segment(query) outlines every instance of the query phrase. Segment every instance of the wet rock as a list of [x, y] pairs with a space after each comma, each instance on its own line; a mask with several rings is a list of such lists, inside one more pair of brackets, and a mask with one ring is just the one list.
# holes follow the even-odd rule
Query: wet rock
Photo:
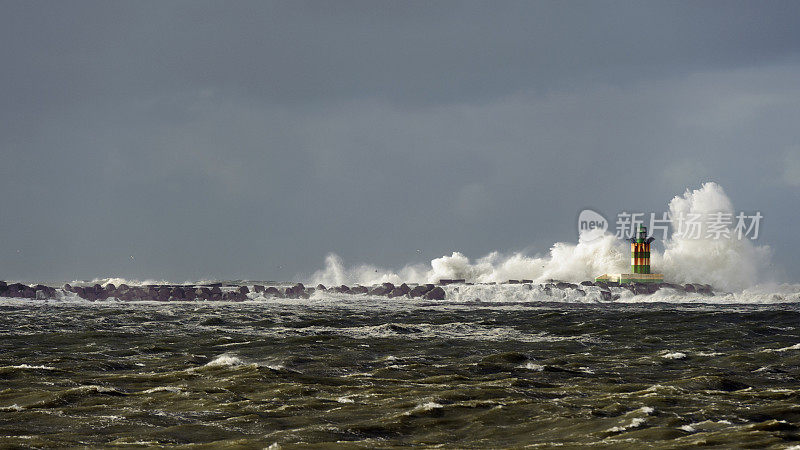
[[605, 290], [601, 290], [600, 292], [601, 298], [605, 301], [611, 301], [612, 299], [612, 293], [609, 291]]
[[267, 296], [279, 298], [284, 298], [284, 296], [282, 292], [274, 286], [270, 286], [270, 287], [265, 288], [264, 295]]
[[222, 301], [229, 301], [240, 302], [246, 300], [246, 295], [238, 290], [231, 291], [225, 292], [222, 296]]
[[175, 300], [185, 300], [187, 296], [186, 292], [183, 288], [179, 287], [176, 287], [171, 290], [170, 295], [170, 299]]
[[219, 294], [217, 295], [222, 295], [222, 291], [219, 285], [214, 285], [216, 286], [211, 287], [211, 293], [212, 295]]
[[533, 283], [533, 280], [531, 279], [521, 279], [522, 283], [527, 284]]
[[693, 284], [686, 284], [684, 287], [684, 291], [687, 292], [695, 292], [696, 290]]
[[576, 288], [579, 286], [577, 285], [566, 282], [557, 282], [555, 285], [555, 287], [559, 289]]
[[594, 282], [590, 281], [582, 281], [580, 284], [580, 285], [585, 286], [594, 286], [595, 284]]
[[310, 298], [304, 287], [302, 283], [298, 283], [291, 287], [286, 288], [283, 295], [287, 298], [292, 298], [296, 299], [301, 298]]
[[202, 300], [206, 300], [210, 299], [211, 295], [211, 292], [209, 288], [204, 287], [202, 288], [197, 288], [194, 292], [195, 298]]
[[57, 294], [55, 289], [49, 286], [39, 284], [34, 287], [34, 297], [41, 300], [46, 299], [53, 299], [57, 297]]
[[426, 284], [422, 285], [419, 285], [410, 290], [409, 296], [412, 298], [417, 298], [421, 297], [434, 288], [434, 284]]
[[713, 296], [713, 290], [712, 286], [705, 284], [703, 285], [695, 285], [696, 287], [696, 292], [704, 295], [708, 295]]
[[323, 291], [327, 290], [325, 286], [322, 284], [318, 284], [316, 287], [317, 290], [321, 290]]
[[350, 294], [352, 293], [351, 288], [345, 285], [341, 285], [341, 286], [334, 287], [332, 290], [337, 293]]
[[253, 286], [253, 289], [255, 293], [263, 293], [265, 290], [265, 286], [256, 284], [256, 285]]
[[374, 296], [387, 296], [394, 288], [393, 284], [392, 287], [388, 287], [384, 284], [385, 285], [378, 286], [369, 291], [369, 295]]
[[244, 295], [248, 294], [250, 291], [248, 287], [246, 286], [242, 286], [237, 289], [239, 293], [243, 294]]
[[355, 294], [367, 294], [369, 290], [367, 287], [363, 286], [355, 286], [349, 290], [352, 292], [350, 293]]
[[444, 300], [446, 295], [445, 290], [437, 286], [432, 289], [424, 294], [423, 298], [429, 300]]
[[162, 287], [157, 290], [157, 295], [156, 299], [159, 301], [168, 301], [170, 297], [170, 289], [166, 287]]
[[465, 283], [465, 279], [440, 279], [438, 283], [440, 285], [445, 285], [454, 284]]

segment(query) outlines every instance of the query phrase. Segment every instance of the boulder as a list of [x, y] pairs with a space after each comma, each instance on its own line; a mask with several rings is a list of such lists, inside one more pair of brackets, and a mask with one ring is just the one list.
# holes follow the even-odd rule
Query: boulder
[[240, 302], [246, 300], [246, 295], [239, 290], [231, 291], [225, 292], [222, 296], [222, 300], [227, 301], [231, 301]]
[[444, 300], [446, 295], [445, 291], [441, 287], [437, 286], [424, 294], [423, 298], [427, 300]]
[[273, 286], [272, 286], [265, 288], [264, 295], [273, 297], [282, 298], [284, 297], [283, 293], [280, 290]]
[[415, 286], [409, 293], [410, 298], [417, 298], [421, 297], [434, 288], [434, 284], [426, 284], [422, 285]]
[[291, 287], [285, 289], [284, 294], [285, 298], [309, 298], [309, 294], [306, 292], [304, 287], [302, 283], [298, 283]]
[[171, 290], [170, 292], [170, 288], [166, 287], [160, 287], [157, 291], [157, 295], [156, 299], [159, 301], [169, 301]]
[[394, 288], [390, 288], [384, 285], [382, 285], [374, 288], [369, 291], [369, 295], [374, 296], [385, 296], [389, 294]]
[[238, 292], [244, 295], [248, 294], [250, 291], [248, 287], [246, 286], [242, 286], [238, 288]]
[[363, 286], [355, 286], [350, 290], [352, 294], [367, 294], [369, 290], [367, 287]]
[[594, 286], [595, 284], [594, 282], [590, 281], [582, 281], [580, 284], [580, 285], [585, 286]]
[[181, 287], [176, 287], [171, 290], [170, 295], [170, 299], [175, 300], [185, 300], [187, 296], [185, 290]]
[[326, 289], [326, 287], [322, 284], [318, 284], [316, 287], [317, 290], [320, 290], [325, 291]]
[[705, 295], [713, 296], [713, 290], [712, 286], [705, 284], [703, 285], [696, 285], [696, 292]]
[[254, 292], [258, 293], [262, 293], [265, 292], [265, 287], [262, 285], [255, 284], [253, 287]]

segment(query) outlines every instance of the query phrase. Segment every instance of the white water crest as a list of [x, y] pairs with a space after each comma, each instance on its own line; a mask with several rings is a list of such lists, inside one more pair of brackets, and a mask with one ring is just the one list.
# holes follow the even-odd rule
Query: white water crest
[[[429, 265], [410, 265], [398, 270], [390, 270], [368, 265], [347, 267], [335, 253], [326, 257], [325, 268], [313, 274], [310, 281], [327, 285], [354, 284], [372, 285], [385, 282], [434, 283], [442, 279], [464, 279], [468, 282], [479, 283], [503, 282], [512, 279], [529, 279], [539, 283], [552, 279], [574, 282], [590, 280], [603, 273], [624, 273], [630, 270], [630, 246], [625, 242], [606, 232], [603, 236], [581, 236], [577, 243], [555, 242], [546, 255], [529, 256], [522, 253], [504, 254], [493, 252], [474, 261], [458, 251], [432, 260]], [[665, 252], [651, 251], [653, 272], [663, 273], [667, 282], [709, 284], [720, 290], [738, 291], [755, 286], [758, 281], [764, 282], [771, 255], [769, 247], [756, 245], [748, 238], [738, 239], [734, 236], [720, 239], [707, 238], [703, 228], [699, 238], [676, 233], [664, 243]], [[732, 203], [718, 183], [706, 182], [698, 189], [688, 190], [668, 202], [672, 218], [691, 214], [734, 213]], [[673, 230], [679, 229], [678, 223], [673, 223]]]

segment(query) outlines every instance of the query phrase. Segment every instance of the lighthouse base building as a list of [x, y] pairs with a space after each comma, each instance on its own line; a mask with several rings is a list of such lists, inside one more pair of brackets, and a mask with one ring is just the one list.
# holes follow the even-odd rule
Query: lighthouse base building
[[653, 237], [647, 238], [647, 229], [643, 225], [639, 225], [638, 230], [638, 236], [630, 239], [631, 245], [631, 269], [632, 273], [614, 274], [604, 274], [595, 278], [595, 282], [639, 283], [660, 283], [664, 281], [663, 274], [654, 273], [650, 273], [650, 244], [654, 239]]

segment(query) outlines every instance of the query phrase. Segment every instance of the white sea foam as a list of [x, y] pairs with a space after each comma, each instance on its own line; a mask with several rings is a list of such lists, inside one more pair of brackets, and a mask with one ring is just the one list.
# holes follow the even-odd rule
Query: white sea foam
[[[540, 283], [550, 279], [578, 282], [591, 279], [603, 273], [623, 273], [629, 270], [629, 250], [626, 243], [608, 233], [597, 239], [581, 239], [575, 244], [560, 242], [553, 245], [547, 255], [530, 256], [522, 253], [504, 255], [496, 251], [474, 261], [459, 252], [433, 259], [428, 266], [422, 264], [406, 266], [398, 270], [389, 270], [369, 265], [347, 267], [336, 254], [326, 256], [325, 267], [311, 277], [313, 284], [321, 283], [326, 285], [396, 283], [406, 282], [417, 283], [435, 282], [441, 279], [463, 279], [476, 283], [502, 282], [511, 279], [530, 279]], [[699, 239], [687, 235], [675, 234], [664, 245], [664, 252], [652, 251], [652, 265], [670, 282], [710, 284], [719, 289], [740, 291], [753, 286], [757, 280], [763, 280], [768, 266], [771, 252], [767, 246], [758, 246], [748, 239], [711, 239], [702, 228]], [[733, 205], [720, 185], [709, 181], [698, 189], [686, 191], [683, 195], [674, 197], [669, 204], [669, 209], [674, 218], [691, 214], [734, 213]], [[672, 229], [679, 229], [675, 222]]]
[[234, 355], [226, 354], [222, 354], [206, 364], [205, 363], [205, 367], [215, 367], [234, 366], [245, 365], [244, 361], [238, 357]]
[[637, 428], [641, 426], [646, 423], [646, 420], [642, 418], [635, 418], [627, 425], [623, 426], [619, 426], [611, 427], [605, 431], [612, 433], [617, 433], [625, 431], [633, 428]]
[[431, 410], [443, 408], [443, 405], [432, 401], [422, 403], [413, 408], [410, 413], [431, 411]]
[[795, 350], [800, 350], [800, 343], [794, 345], [782, 348], [774, 349], [767, 349], [761, 351], [763, 352], [769, 353], [772, 352], [783, 352]]
[[13, 404], [8, 406], [0, 407], [0, 411], [13, 411], [17, 412], [22, 411], [25, 409], [17, 404]]
[[521, 368], [534, 371], [538, 371], [539, 372], [544, 371], [545, 367], [545, 366], [537, 364], [531, 362], [527, 362], [523, 365], [519, 366]]
[[686, 354], [681, 352], [669, 352], [662, 354], [662, 358], [669, 359], [679, 360], [688, 358]]
[[32, 370], [56, 370], [56, 368], [51, 366], [41, 365], [36, 365], [20, 364], [22, 365], [8, 366], [8, 367], [13, 369]]
[[182, 392], [182, 389], [177, 387], [171, 386], [160, 386], [153, 388], [143, 391], [143, 393], [148, 394], [160, 392], [178, 393]]

